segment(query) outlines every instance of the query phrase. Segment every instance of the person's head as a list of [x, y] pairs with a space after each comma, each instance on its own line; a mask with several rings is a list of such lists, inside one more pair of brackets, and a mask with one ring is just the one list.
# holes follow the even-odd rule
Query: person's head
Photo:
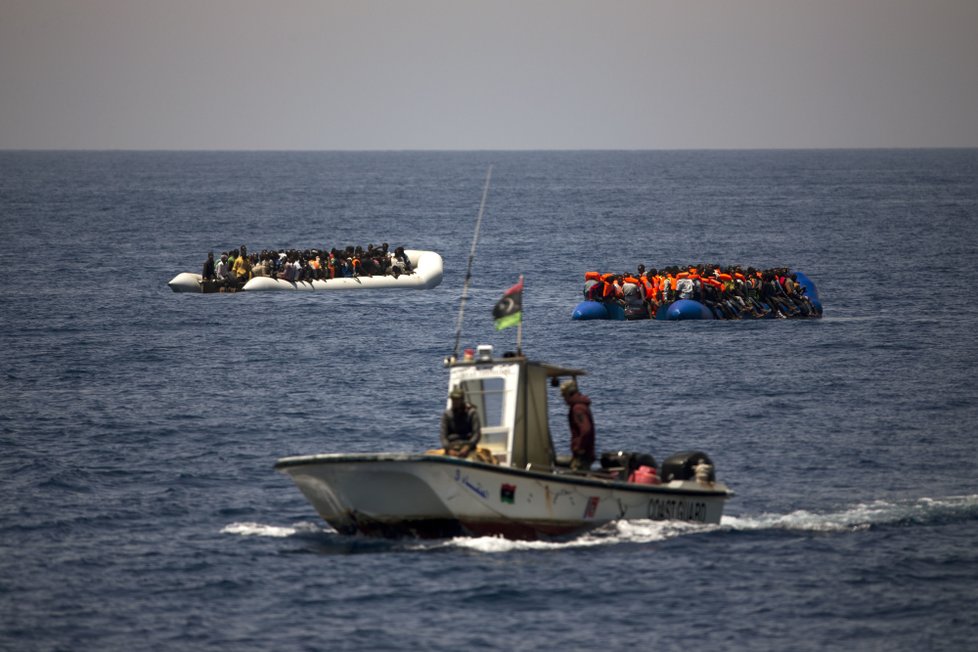
[[209, 252], [208, 253], [208, 259], [213, 259], [214, 257], [214, 253], [215, 252], [211, 251]]
[[451, 401], [452, 409], [460, 409], [464, 404], [465, 395], [461, 386], [454, 386], [449, 393], [449, 397]]
[[561, 384], [560, 389], [562, 395], [565, 400], [568, 400], [579, 392], [576, 381], [573, 379], [568, 379]]

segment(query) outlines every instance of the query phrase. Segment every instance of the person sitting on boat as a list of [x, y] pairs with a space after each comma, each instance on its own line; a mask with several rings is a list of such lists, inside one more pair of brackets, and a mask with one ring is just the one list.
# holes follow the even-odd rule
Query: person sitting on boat
[[393, 253], [389, 248], [389, 243], [383, 242], [381, 246], [379, 257], [383, 275], [390, 275], [392, 272]]
[[572, 457], [569, 462], [571, 470], [588, 470], [595, 459], [595, 433], [594, 422], [590, 407], [591, 399], [580, 392], [575, 380], [569, 379], [561, 385], [561, 393], [570, 409], [568, 415], [571, 434], [571, 449]]
[[234, 279], [237, 284], [243, 286], [251, 277], [252, 264], [248, 256], [246, 247], [243, 244], [235, 253], [234, 260], [231, 264], [231, 271]]
[[225, 285], [230, 285], [232, 282], [232, 278], [228, 263], [228, 256], [227, 252], [222, 252], [221, 259], [215, 266], [215, 277], [218, 283]]
[[413, 269], [409, 258], [406, 254], [403, 247], [400, 246], [395, 249], [391, 263], [391, 273], [397, 278], [401, 274], [409, 274], [413, 272]]
[[451, 405], [443, 414], [441, 420], [441, 441], [446, 455], [463, 458], [476, 458], [477, 446], [481, 438], [481, 426], [477, 410], [465, 401], [465, 395], [463, 389], [459, 386], [454, 386], [449, 394]]

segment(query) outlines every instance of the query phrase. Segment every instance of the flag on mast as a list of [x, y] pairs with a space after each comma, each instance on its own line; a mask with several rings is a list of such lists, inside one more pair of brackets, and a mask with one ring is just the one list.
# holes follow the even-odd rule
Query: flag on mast
[[522, 318], [522, 304], [523, 276], [520, 274], [519, 281], [505, 292], [503, 296], [495, 305], [493, 309], [493, 316], [496, 330], [501, 330], [505, 328], [521, 324]]

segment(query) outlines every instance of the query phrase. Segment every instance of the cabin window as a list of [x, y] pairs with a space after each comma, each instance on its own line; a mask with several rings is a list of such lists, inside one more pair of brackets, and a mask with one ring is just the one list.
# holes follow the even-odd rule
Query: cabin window
[[478, 410], [482, 425], [489, 428], [503, 426], [505, 382], [503, 378], [496, 377], [469, 380], [462, 383], [468, 402]]

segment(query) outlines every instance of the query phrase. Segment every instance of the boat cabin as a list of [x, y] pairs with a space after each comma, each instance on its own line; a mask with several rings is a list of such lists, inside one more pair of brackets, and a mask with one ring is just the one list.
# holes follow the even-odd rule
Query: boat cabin
[[480, 345], [474, 355], [467, 354], [461, 360], [449, 360], [449, 390], [460, 385], [465, 393], [465, 401], [477, 409], [481, 423], [482, 435], [479, 447], [490, 449], [498, 464], [517, 468], [550, 471], [554, 468], [556, 459], [548, 421], [547, 385], [557, 386], [561, 377], [575, 378], [586, 373], [582, 370], [567, 368], [531, 361], [521, 354], [508, 352], [501, 358], [494, 358], [491, 345]]

